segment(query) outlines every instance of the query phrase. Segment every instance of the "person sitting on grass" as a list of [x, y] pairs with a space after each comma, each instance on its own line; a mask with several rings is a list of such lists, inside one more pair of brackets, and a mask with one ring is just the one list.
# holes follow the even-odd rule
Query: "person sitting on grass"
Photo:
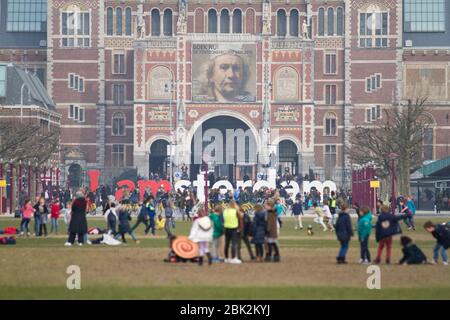
[[446, 251], [450, 246], [450, 230], [446, 225], [440, 224], [435, 224], [431, 221], [427, 221], [424, 225], [424, 229], [428, 232], [432, 234], [432, 235], [437, 241], [434, 247], [433, 252], [433, 257], [432, 264], [438, 264], [439, 252], [440, 251], [443, 262], [443, 265], [448, 266], [448, 259]]
[[339, 213], [336, 223], [335, 229], [338, 241], [340, 242], [340, 249], [338, 255], [336, 259], [338, 264], [346, 264], [346, 256], [349, 246], [350, 239], [353, 235], [353, 231], [351, 219], [348, 213], [348, 208], [346, 204], [341, 204], [341, 210]]
[[412, 239], [406, 236], [402, 236], [400, 239], [400, 242], [402, 246], [403, 257], [402, 258], [399, 262], [399, 264], [403, 265], [414, 264], [425, 264], [427, 263], [427, 259], [425, 255], [422, 251], [417, 245], [413, 243]]

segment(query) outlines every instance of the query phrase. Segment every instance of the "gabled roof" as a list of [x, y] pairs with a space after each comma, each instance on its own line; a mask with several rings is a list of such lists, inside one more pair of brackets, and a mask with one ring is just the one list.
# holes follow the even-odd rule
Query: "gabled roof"
[[25, 85], [30, 89], [30, 93], [33, 100], [43, 103], [41, 104], [48, 109], [55, 109], [55, 104], [49, 96], [45, 88], [37, 76], [16, 66], [12, 67], [22, 80]]

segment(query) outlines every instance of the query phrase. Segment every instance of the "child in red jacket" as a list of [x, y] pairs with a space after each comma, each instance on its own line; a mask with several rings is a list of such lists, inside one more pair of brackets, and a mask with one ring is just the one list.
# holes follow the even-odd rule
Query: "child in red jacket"
[[59, 225], [59, 221], [61, 206], [58, 198], [56, 198], [52, 204], [51, 209], [51, 232], [57, 234], [58, 234]]

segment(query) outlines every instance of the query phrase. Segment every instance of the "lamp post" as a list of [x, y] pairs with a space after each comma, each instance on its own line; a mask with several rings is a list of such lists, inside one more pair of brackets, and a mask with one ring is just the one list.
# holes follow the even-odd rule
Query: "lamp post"
[[[448, 158], [449, 154], [449, 137], [447, 136], [449, 136], [447, 133], [446, 138], [446, 155]], [[450, 116], [447, 112], [446, 116], [446, 120], [447, 126], [448, 128]]]
[[177, 93], [178, 80], [175, 81], [171, 80], [170, 82], [165, 84], [165, 91], [166, 93], [170, 93], [169, 106], [169, 127], [170, 133], [169, 154], [169, 169], [170, 181], [171, 187], [173, 184], [173, 161], [172, 157], [173, 141], [174, 134], [173, 129], [172, 104], [173, 96], [173, 92]]
[[398, 157], [398, 154], [394, 153], [390, 153], [389, 156], [390, 161], [391, 159], [391, 166], [392, 182], [392, 186], [391, 199], [392, 197], [391, 206], [391, 211], [393, 215], [395, 213], [396, 203], [395, 183], [396, 169], [395, 165], [395, 161]]

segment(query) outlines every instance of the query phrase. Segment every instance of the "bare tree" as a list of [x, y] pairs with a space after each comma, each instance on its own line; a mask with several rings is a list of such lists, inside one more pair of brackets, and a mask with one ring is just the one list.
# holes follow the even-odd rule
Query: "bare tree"
[[52, 128], [51, 130], [36, 124], [28, 123], [25, 125], [18, 122], [2, 122], [0, 128], [0, 157], [8, 161], [9, 162], [16, 163], [20, 161], [24, 162], [31, 161], [40, 165], [44, 163], [52, 157], [55, 153], [59, 151], [59, 145], [60, 132], [59, 128]]
[[391, 153], [397, 154], [397, 173], [398, 189], [401, 194], [408, 195], [410, 191], [410, 170], [419, 166], [423, 163], [423, 154], [424, 134], [433, 122], [425, 105], [426, 98], [421, 98], [414, 101], [408, 100], [407, 104], [394, 106], [388, 109], [384, 110], [384, 119], [372, 125], [362, 126], [358, 126], [353, 129], [350, 136], [350, 145], [348, 149], [352, 162], [360, 165], [372, 162], [376, 165], [378, 174], [382, 177], [386, 177], [392, 174], [391, 169], [391, 161], [389, 157]]

